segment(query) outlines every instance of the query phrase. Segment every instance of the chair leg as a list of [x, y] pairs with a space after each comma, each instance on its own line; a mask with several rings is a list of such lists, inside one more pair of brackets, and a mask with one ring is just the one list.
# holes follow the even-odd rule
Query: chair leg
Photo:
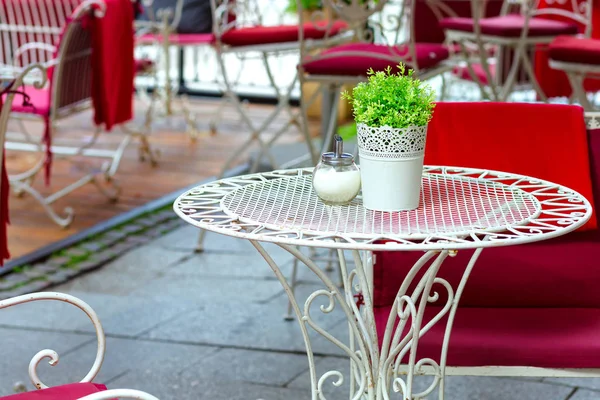
[[[18, 193], [26, 193], [32, 196], [44, 209], [47, 215], [58, 225], [62, 227], [67, 227], [72, 223], [74, 216], [74, 210], [69, 207], [65, 208], [61, 217], [53, 208], [52, 204], [77, 189], [90, 183], [94, 184], [99, 191], [111, 201], [117, 201], [121, 189], [114, 180], [114, 176], [119, 166], [125, 150], [135, 133], [128, 132], [128, 128], [124, 127], [125, 136], [116, 150], [108, 150], [93, 148], [102, 131], [98, 125], [95, 129], [91, 140], [80, 147], [52, 146], [52, 152], [56, 158], [61, 157], [74, 161], [73, 157], [87, 157], [108, 159], [102, 166], [100, 172], [90, 167], [84, 176], [48, 196], [44, 196], [36, 189], [32, 185], [34, 178], [44, 167], [45, 152], [39, 152], [40, 142], [6, 142], [6, 148], [19, 151], [38, 152], [41, 156], [41, 160], [33, 167], [24, 173], [9, 175], [10, 185]], [[53, 135], [55, 121], [51, 121], [50, 130]]]
[[584, 84], [585, 76], [582, 74], [574, 72], [565, 72], [571, 85], [574, 95], [577, 99], [585, 111], [594, 111], [594, 107], [589, 100], [585, 91]]
[[[295, 290], [297, 285], [298, 259], [294, 257], [290, 279], [290, 289], [295, 296]], [[296, 319], [293, 313], [293, 307], [292, 303], [288, 298], [288, 303], [286, 313], [284, 317], [284, 321], [292, 321]]]

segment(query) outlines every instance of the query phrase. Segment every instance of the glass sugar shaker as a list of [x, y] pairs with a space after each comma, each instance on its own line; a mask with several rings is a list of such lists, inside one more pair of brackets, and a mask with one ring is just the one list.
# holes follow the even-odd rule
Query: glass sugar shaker
[[335, 151], [322, 154], [321, 160], [314, 170], [312, 184], [315, 192], [322, 202], [328, 205], [345, 205], [350, 203], [359, 193], [361, 186], [361, 179], [359, 169], [355, 163], [353, 155], [348, 153], [343, 153], [343, 140], [339, 135], [335, 135], [334, 139], [335, 143]]

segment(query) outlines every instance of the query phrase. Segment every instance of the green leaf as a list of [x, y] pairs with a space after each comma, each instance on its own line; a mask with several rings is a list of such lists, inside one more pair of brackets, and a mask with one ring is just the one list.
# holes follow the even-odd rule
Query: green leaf
[[412, 76], [414, 72], [401, 63], [393, 74], [391, 66], [384, 71], [374, 72], [371, 68], [368, 72], [368, 81], [359, 83], [353, 90], [351, 94], [344, 92], [342, 97], [351, 101], [353, 106], [355, 121], [373, 127], [388, 126], [401, 129], [413, 126], [425, 126], [431, 119], [433, 113], [435, 94], [429, 85]]

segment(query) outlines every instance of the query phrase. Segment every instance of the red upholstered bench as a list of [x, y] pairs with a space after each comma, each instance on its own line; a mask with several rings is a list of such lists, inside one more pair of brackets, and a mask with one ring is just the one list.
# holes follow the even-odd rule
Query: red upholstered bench
[[[470, 367], [468, 374], [500, 375], [520, 375], [525, 373], [524, 367], [538, 367], [527, 369], [527, 375], [548, 376], [598, 376], [600, 369], [600, 269], [597, 264], [600, 253], [600, 230], [592, 228], [548, 241], [525, 245], [487, 249], [483, 251], [465, 287], [455, 318], [447, 356], [448, 374], [461, 374], [461, 367]], [[380, 344], [393, 301], [408, 270], [422, 254], [415, 252], [375, 252], [374, 257], [374, 301], [376, 322]], [[592, 180], [594, 209], [600, 208], [600, 130], [588, 130], [589, 166]], [[445, 318], [422, 337], [419, 342], [417, 359], [430, 358], [439, 362], [445, 326]], [[455, 258], [448, 258], [438, 274], [456, 288], [472, 251], [460, 251]], [[473, 116], [473, 140], [485, 143], [486, 128]], [[517, 148], [511, 153], [500, 151], [497, 156], [507, 158], [506, 162], [528, 156]], [[441, 297], [426, 313], [426, 321], [446, 303], [442, 291], [438, 290]], [[506, 124], [501, 114], [492, 124]], [[514, 124], [521, 122], [519, 115], [514, 115]], [[466, 166], [476, 166], [464, 160]], [[556, 168], [565, 168], [557, 162]], [[472, 151], [478, 151], [475, 144]]]

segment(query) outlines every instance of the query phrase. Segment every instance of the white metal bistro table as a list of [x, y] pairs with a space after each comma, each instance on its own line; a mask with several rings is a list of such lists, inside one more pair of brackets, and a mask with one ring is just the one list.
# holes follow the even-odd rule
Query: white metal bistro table
[[[584, 224], [592, 215], [592, 206], [583, 196], [564, 186], [530, 177], [500, 172], [466, 168], [426, 166], [423, 173], [420, 206], [415, 211], [379, 212], [365, 209], [359, 196], [348, 206], [327, 206], [320, 201], [312, 189], [312, 169], [283, 170], [224, 179], [197, 187], [181, 195], [174, 203], [174, 210], [185, 221], [200, 228], [226, 235], [250, 240], [272, 269], [287, 293], [300, 326], [308, 355], [313, 399], [324, 399], [322, 389], [326, 379], [341, 384], [343, 377], [339, 371], [331, 371], [317, 377], [309, 330], [314, 330], [344, 351], [351, 360], [350, 399], [423, 398], [438, 388], [439, 397], [443, 398], [447, 347], [458, 302], [470, 272], [484, 248], [522, 244], [549, 239], [571, 232]], [[423, 251], [424, 255], [411, 268], [397, 294], [380, 348], [378, 342], [373, 309], [372, 267], [360, 251]], [[286, 278], [260, 242], [274, 242], [299, 259], [317, 276], [324, 286], [310, 295], [302, 306], [298, 303]], [[320, 310], [326, 314], [339, 306], [349, 322], [349, 341], [345, 343], [329, 334], [311, 316], [311, 306], [317, 298], [326, 299]], [[298, 246], [312, 246], [338, 250], [342, 280], [341, 290], [308, 256], [299, 251]], [[430, 359], [416, 359], [418, 339], [447, 314], [446, 330], [439, 363]], [[463, 249], [475, 249], [457, 288], [453, 289], [449, 283], [436, 275], [445, 259]], [[447, 291], [447, 303], [433, 319], [425, 322], [423, 318], [427, 303], [437, 301], [436, 293], [431, 290], [434, 283], [442, 285]], [[413, 376], [426, 368], [434, 375], [433, 383], [424, 391], [413, 394]], [[344, 257], [344, 250], [352, 250], [355, 267], [350, 271]], [[358, 293], [363, 293], [364, 307], [359, 309], [353, 297]], [[424, 271], [410, 294], [408, 289], [420, 270]], [[403, 366], [396, 360], [409, 360]]]

